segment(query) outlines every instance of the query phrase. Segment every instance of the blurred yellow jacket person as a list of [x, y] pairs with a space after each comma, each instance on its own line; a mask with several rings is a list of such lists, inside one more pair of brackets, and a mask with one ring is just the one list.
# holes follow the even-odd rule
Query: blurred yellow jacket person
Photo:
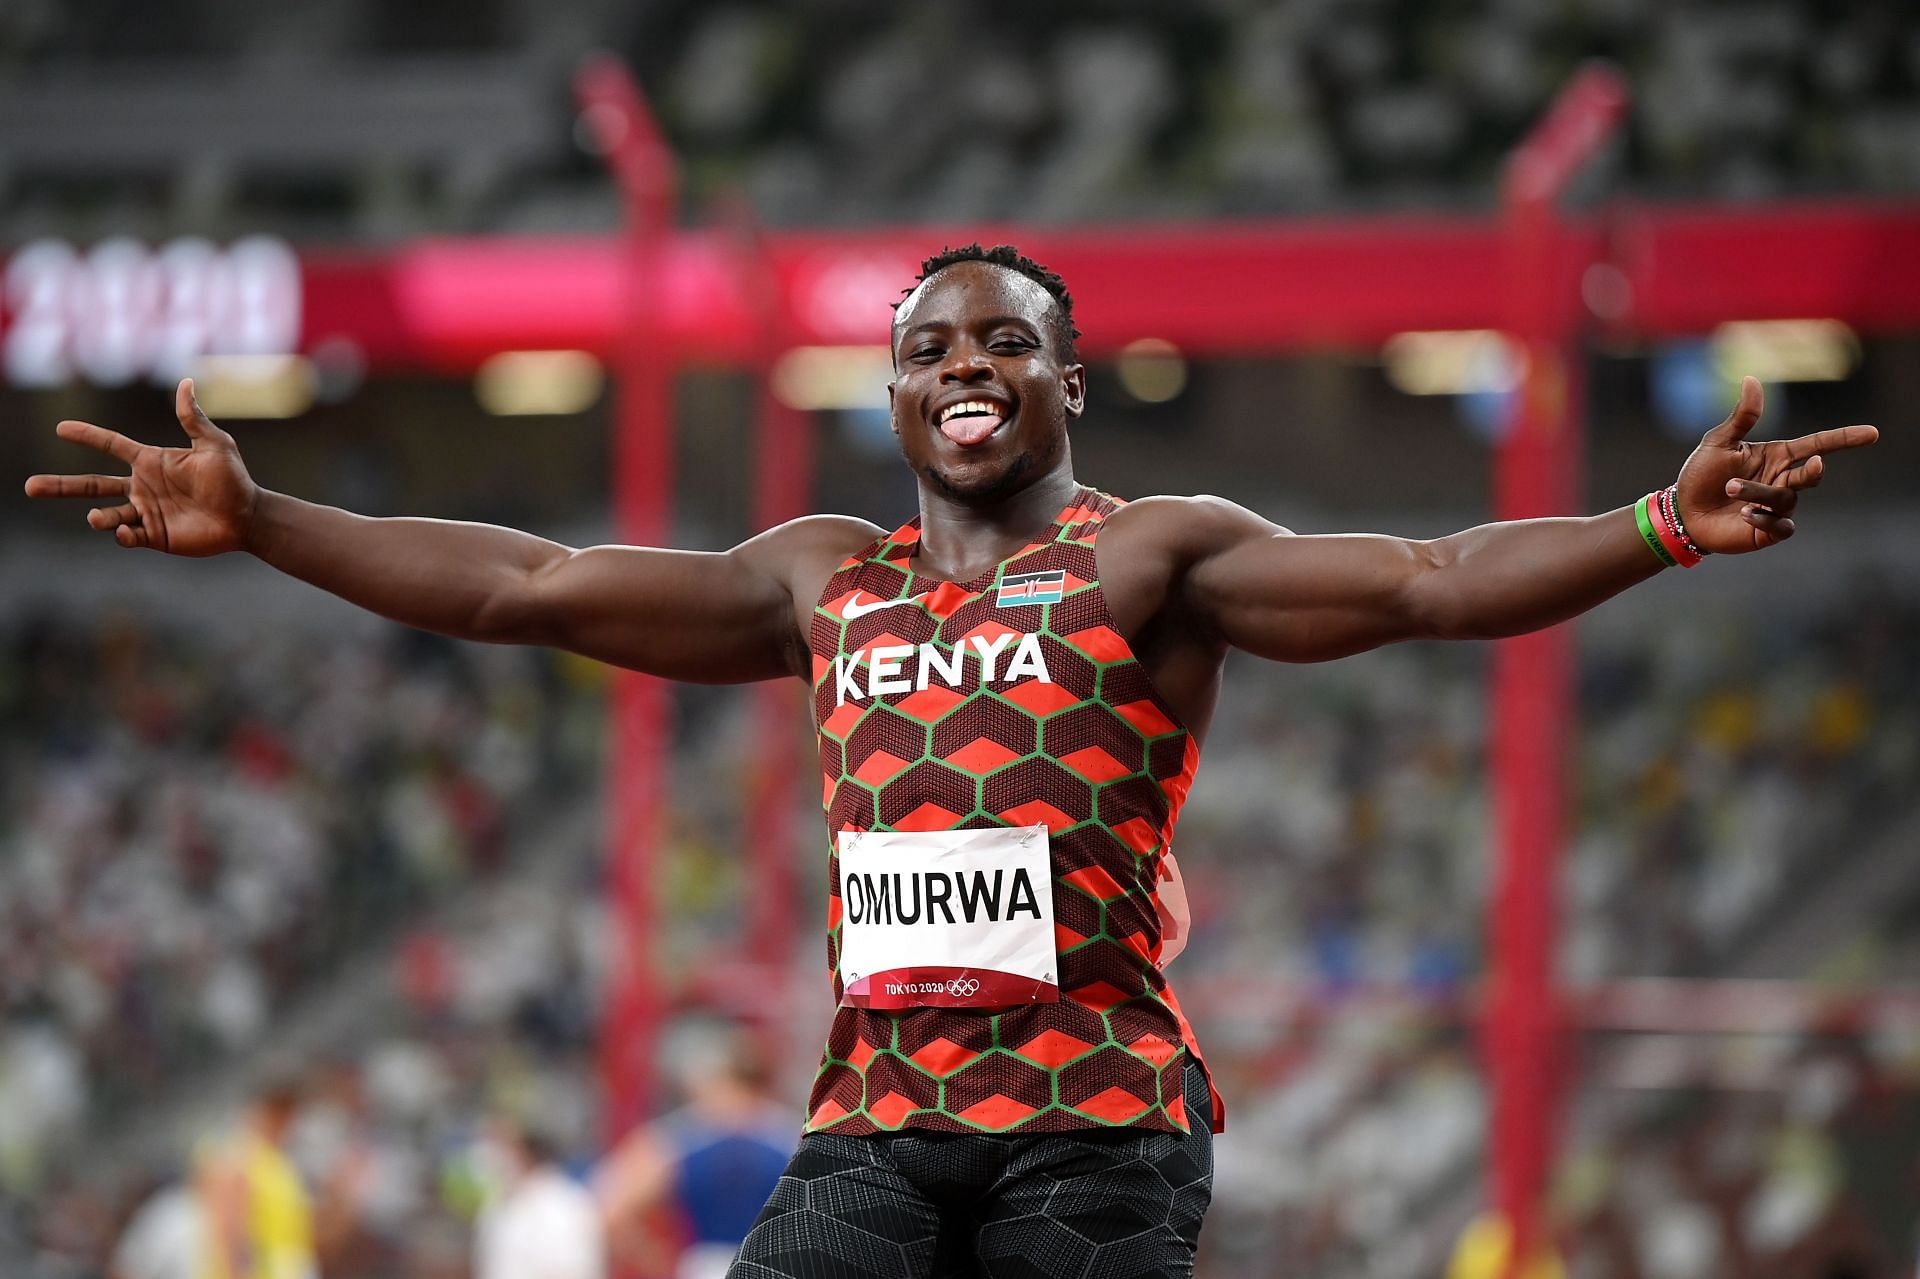
[[[1446, 1273], [1446, 1279], [1503, 1279], [1509, 1272], [1508, 1259], [1513, 1247], [1511, 1229], [1503, 1218], [1487, 1213], [1476, 1219], [1459, 1240]], [[1536, 1247], [1531, 1263], [1521, 1269], [1520, 1279], [1566, 1279], [1565, 1268], [1549, 1246]]]
[[317, 1279], [310, 1204], [298, 1173], [280, 1146], [297, 1106], [291, 1092], [273, 1092], [257, 1101], [234, 1134], [201, 1150], [195, 1178], [207, 1226], [205, 1247], [197, 1279]]

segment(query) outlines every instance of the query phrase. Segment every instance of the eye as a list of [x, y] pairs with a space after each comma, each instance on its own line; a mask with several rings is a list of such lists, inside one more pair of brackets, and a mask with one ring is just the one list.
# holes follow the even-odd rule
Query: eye
[[910, 353], [908, 357], [910, 361], [923, 363], [940, 357], [943, 353], [942, 349], [936, 345], [926, 345], [917, 348]]
[[1017, 337], [1002, 337], [994, 340], [990, 345], [990, 349], [997, 352], [1009, 354], [1018, 354], [1035, 349], [1038, 344], [1028, 339]]

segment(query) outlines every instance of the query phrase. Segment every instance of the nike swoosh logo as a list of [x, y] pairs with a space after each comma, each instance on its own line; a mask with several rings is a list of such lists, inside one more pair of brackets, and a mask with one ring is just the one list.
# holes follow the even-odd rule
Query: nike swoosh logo
[[904, 599], [861, 604], [857, 600], [848, 604], [843, 611], [844, 618], [849, 621], [879, 610], [896, 606], [917, 603], [928, 597], [924, 594]]

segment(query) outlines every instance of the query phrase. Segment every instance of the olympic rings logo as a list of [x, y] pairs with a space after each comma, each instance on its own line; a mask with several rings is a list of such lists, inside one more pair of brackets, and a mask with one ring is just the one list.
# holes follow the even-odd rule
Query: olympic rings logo
[[978, 992], [980, 984], [977, 979], [967, 978], [952, 978], [946, 984], [946, 992], [951, 996], [961, 998], [970, 997]]

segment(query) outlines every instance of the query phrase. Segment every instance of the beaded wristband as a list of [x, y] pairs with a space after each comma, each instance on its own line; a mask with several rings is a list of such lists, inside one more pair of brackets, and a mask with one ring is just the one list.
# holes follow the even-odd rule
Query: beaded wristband
[[1692, 539], [1680, 517], [1678, 508], [1677, 485], [1671, 485], [1662, 492], [1662, 508], [1666, 516], [1670, 529], [1677, 537], [1681, 545], [1696, 563], [1710, 553], [1704, 550]]
[[1668, 506], [1668, 496], [1665, 490], [1650, 495], [1650, 513], [1656, 533], [1679, 567], [1691, 567], [1698, 563], [1698, 558], [1690, 554], [1674, 529], [1674, 522]]
[[1645, 510], [1645, 518], [1635, 515], [1643, 536], [1668, 566], [1693, 567], [1703, 559], [1705, 554], [1686, 532], [1678, 514], [1676, 488], [1669, 486], [1642, 499], [1636, 506], [1636, 511]]

